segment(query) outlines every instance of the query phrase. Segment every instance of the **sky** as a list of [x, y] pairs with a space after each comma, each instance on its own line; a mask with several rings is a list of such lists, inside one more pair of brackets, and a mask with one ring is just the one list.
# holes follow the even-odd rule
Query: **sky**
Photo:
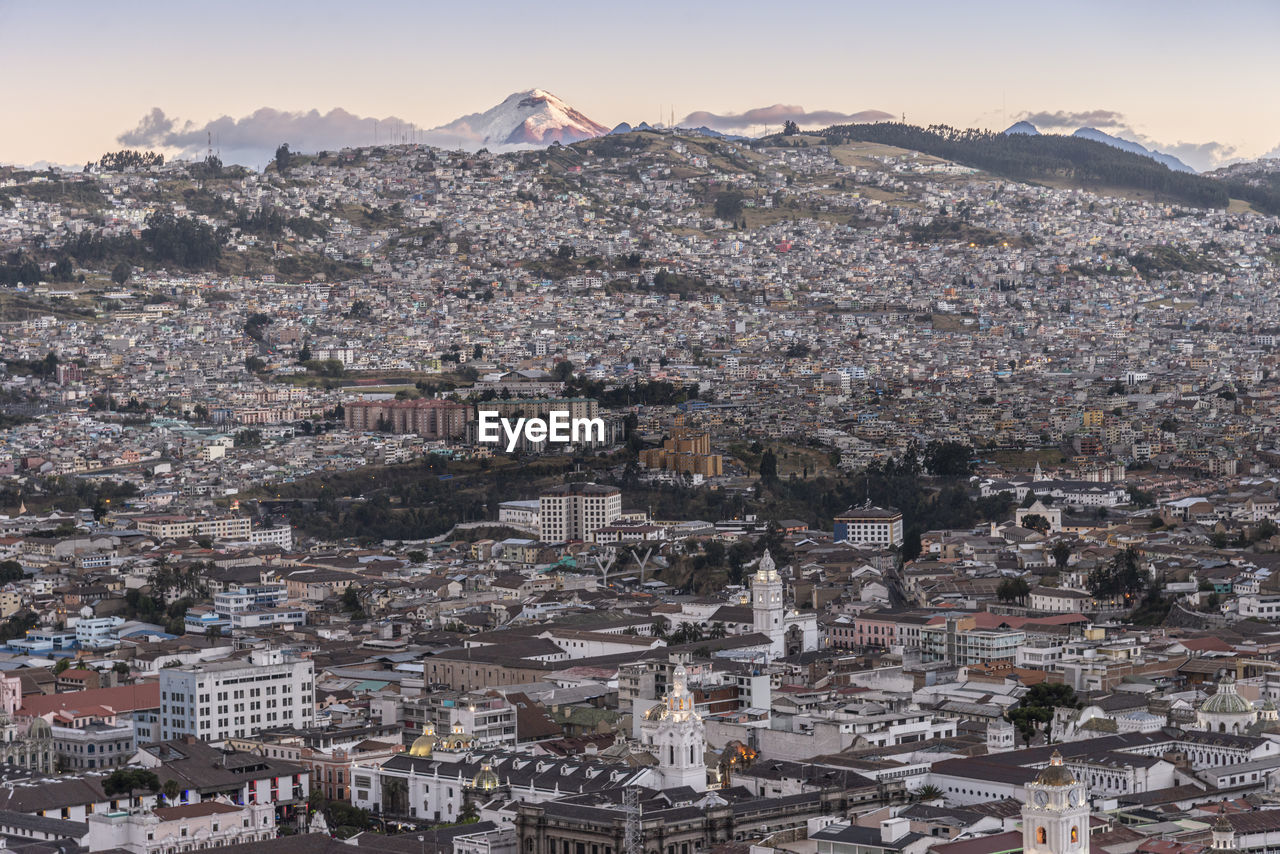
[[237, 134], [284, 135], [333, 148], [372, 129], [356, 117], [400, 120], [427, 129], [489, 108], [513, 92], [534, 88], [551, 91], [602, 125], [716, 116], [729, 128], [737, 115], [778, 104], [843, 114], [878, 110], [913, 123], [1001, 129], [1028, 116], [1044, 130], [1069, 132], [1085, 123], [1176, 155], [1202, 170], [1234, 158], [1280, 155], [1280, 50], [1280, 2], [1273, 0], [1070, 2], [861, 2], [673, 0], [566, 2], [390, 2], [185, 2], [0, 0], [0, 163], [82, 163], [130, 143], [190, 141], [218, 118], [222, 149], [235, 149]]

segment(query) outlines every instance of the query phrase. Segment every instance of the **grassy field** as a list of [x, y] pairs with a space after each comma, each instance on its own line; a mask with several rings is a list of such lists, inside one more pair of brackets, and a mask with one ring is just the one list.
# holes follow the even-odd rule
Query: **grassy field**
[[[798, 477], [804, 476], [807, 468], [807, 476], [812, 477], [822, 474], [837, 474], [831, 465], [828, 451], [788, 442], [765, 442], [762, 446], [773, 450], [777, 458], [779, 479], [785, 479], [794, 474]], [[754, 480], [759, 471], [760, 455], [752, 453], [748, 444], [736, 443], [728, 447], [728, 453], [752, 473], [748, 481]]]
[[94, 307], [90, 302], [79, 298], [72, 300], [49, 300], [0, 290], [0, 321], [19, 321], [43, 315], [52, 315], [60, 319], [94, 322], [99, 319], [93, 314], [84, 314], [72, 309], [80, 309], [94, 311]]
[[949, 162], [930, 155], [921, 154], [892, 146], [870, 143], [854, 142], [834, 147], [831, 151], [833, 156], [841, 165], [854, 166], [879, 171], [886, 171], [885, 164], [874, 158], [891, 157], [909, 157], [915, 155], [915, 162], [926, 165], [942, 164]]

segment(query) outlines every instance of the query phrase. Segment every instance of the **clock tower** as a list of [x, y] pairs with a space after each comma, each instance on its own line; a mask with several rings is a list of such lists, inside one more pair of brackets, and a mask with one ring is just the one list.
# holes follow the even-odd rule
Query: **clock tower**
[[1051, 757], [1049, 765], [1042, 770], [1035, 780], [1025, 785], [1026, 801], [1022, 810], [1024, 854], [1089, 854], [1089, 824], [1090, 810], [1086, 789], [1063, 763], [1061, 755], [1055, 750]]
[[775, 562], [767, 549], [759, 560], [757, 571], [753, 577], [751, 584], [754, 632], [769, 636], [771, 643], [771, 658], [781, 657], [786, 654], [784, 621], [785, 615], [783, 582], [777, 571]]

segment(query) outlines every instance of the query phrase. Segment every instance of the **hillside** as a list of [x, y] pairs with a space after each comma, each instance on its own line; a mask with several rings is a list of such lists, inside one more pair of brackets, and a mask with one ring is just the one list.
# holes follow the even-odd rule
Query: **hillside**
[[886, 144], [930, 154], [1014, 180], [1034, 182], [1065, 179], [1085, 188], [1131, 189], [1152, 193], [1163, 199], [1198, 207], [1226, 208], [1234, 186], [1196, 175], [1173, 171], [1147, 157], [1124, 151], [1090, 139], [1052, 135], [1006, 134], [975, 130], [960, 130], [945, 126], [920, 127], [897, 123], [833, 126], [822, 133], [830, 141], [856, 141]]

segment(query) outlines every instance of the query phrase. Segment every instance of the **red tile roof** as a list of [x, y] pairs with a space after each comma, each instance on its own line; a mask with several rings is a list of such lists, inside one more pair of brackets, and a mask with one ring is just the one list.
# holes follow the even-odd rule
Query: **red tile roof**
[[30, 695], [23, 698], [23, 705], [16, 713], [21, 716], [41, 716], [55, 711], [84, 709], [96, 706], [106, 706], [118, 713], [160, 707], [160, 690], [158, 682], [153, 681], [132, 685], [46, 695]]

